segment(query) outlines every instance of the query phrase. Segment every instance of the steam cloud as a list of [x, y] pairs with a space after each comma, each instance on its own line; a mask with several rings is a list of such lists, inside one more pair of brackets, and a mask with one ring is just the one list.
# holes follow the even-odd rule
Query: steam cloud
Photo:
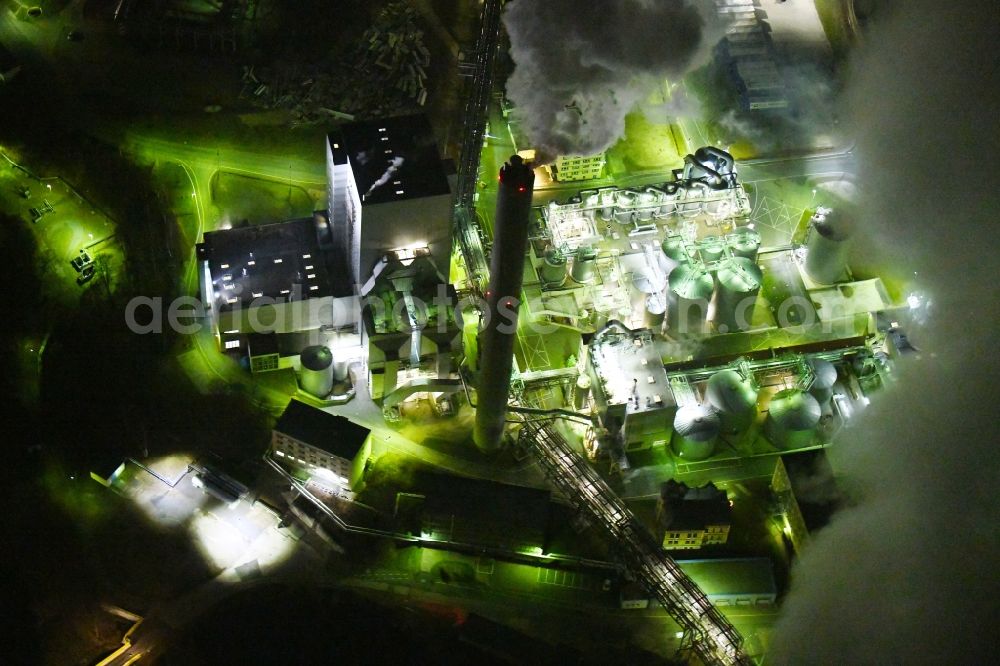
[[845, 431], [830, 456], [858, 500], [818, 533], [792, 572], [792, 589], [773, 637], [770, 664], [992, 664], [1000, 593], [996, 565], [1000, 558], [996, 491], [998, 484], [997, 392], [998, 270], [1000, 204], [990, 175], [1000, 168], [996, 107], [1000, 82], [995, 57], [996, 6], [989, 0], [947, 3], [936, 0], [910, 0], [873, 27], [852, 69], [845, 100], [858, 138], [864, 230], [882, 265], [910, 267], [912, 279], [935, 305], [924, 327], [910, 330], [922, 355], [898, 363], [896, 383], [877, 396], [859, 426]]
[[577, 0], [516, 0], [507, 5], [503, 18], [510, 40], [515, 69], [507, 83], [507, 94], [517, 107], [517, 116], [543, 163], [559, 155], [590, 155], [606, 149], [624, 133], [624, 117], [647, 97], [659, 79], [684, 75], [707, 51], [706, 29], [710, 12], [703, 15], [698, 6], [687, 0], [626, 0], [581, 2]]

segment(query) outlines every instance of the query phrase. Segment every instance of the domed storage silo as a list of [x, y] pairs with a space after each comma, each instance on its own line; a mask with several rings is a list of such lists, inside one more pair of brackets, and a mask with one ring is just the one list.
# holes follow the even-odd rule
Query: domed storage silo
[[744, 378], [737, 372], [730, 369], [718, 371], [709, 379], [706, 390], [706, 398], [708, 402], [719, 415], [723, 431], [729, 433], [736, 433], [746, 430], [752, 423], [756, 414], [757, 404], [757, 392], [750, 381]]
[[756, 231], [747, 227], [742, 227], [728, 237], [729, 245], [732, 254], [756, 262], [760, 246], [761, 240], [760, 234]]
[[837, 380], [837, 371], [834, 365], [828, 361], [817, 358], [809, 359], [809, 363], [813, 370], [815, 377], [813, 382], [809, 388], [809, 392], [817, 401], [822, 407], [828, 404], [833, 395], [833, 387]]
[[812, 280], [820, 284], [832, 284], [844, 277], [851, 234], [848, 220], [842, 215], [830, 209], [820, 207], [810, 219], [805, 266], [805, 271]]
[[597, 253], [593, 248], [587, 247], [579, 247], [576, 252], [571, 270], [571, 276], [573, 280], [579, 283], [590, 283], [595, 279], [596, 273], [596, 267]]
[[545, 251], [542, 264], [539, 271], [539, 277], [544, 287], [555, 287], [562, 286], [566, 280], [567, 274], [567, 264], [566, 259], [563, 253], [555, 249], [551, 248]]
[[703, 238], [699, 245], [699, 249], [702, 259], [706, 263], [710, 263], [718, 261], [724, 254], [725, 248], [725, 244], [723, 240], [717, 236], [710, 236]]
[[733, 257], [725, 260], [716, 274], [717, 280], [716, 303], [714, 318], [717, 330], [722, 333], [749, 329], [751, 325], [754, 307], [762, 282], [762, 271], [752, 260], [740, 257]]
[[667, 236], [662, 242], [661, 247], [666, 257], [672, 260], [676, 263], [685, 263], [689, 261], [688, 255], [681, 236]]
[[789, 450], [810, 446], [813, 442], [816, 428], [821, 416], [821, 407], [814, 397], [804, 390], [794, 388], [783, 390], [774, 395], [771, 401], [764, 431], [767, 438], [777, 448]]
[[712, 297], [714, 284], [711, 275], [700, 265], [680, 264], [671, 272], [668, 280], [667, 301], [667, 325], [672, 333], [681, 335], [688, 334], [701, 334], [705, 332], [708, 304]]
[[658, 332], [662, 327], [664, 320], [667, 307], [665, 296], [661, 293], [657, 292], [646, 296], [645, 300], [644, 317], [644, 327]]
[[326, 398], [332, 391], [334, 380], [333, 353], [324, 345], [315, 345], [304, 348], [300, 356], [300, 368], [299, 381], [303, 390], [319, 398]]
[[711, 408], [703, 405], [693, 404], [680, 407], [676, 413], [673, 422], [674, 430], [671, 440], [671, 446], [675, 455], [687, 461], [693, 461], [704, 460], [713, 454], [720, 431], [720, 418]]

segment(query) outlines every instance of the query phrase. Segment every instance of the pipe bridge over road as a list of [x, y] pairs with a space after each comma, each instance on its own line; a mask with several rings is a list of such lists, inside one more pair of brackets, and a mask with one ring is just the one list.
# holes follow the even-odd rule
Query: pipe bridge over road
[[549, 421], [526, 421], [520, 435], [533, 451], [551, 483], [579, 507], [587, 509], [592, 517], [608, 531], [620, 547], [625, 566], [683, 629], [693, 651], [705, 665], [717, 666], [751, 666], [753, 662], [742, 651], [742, 637], [675, 562], [663, 552], [652, 536], [601, 477], [568, 443]]

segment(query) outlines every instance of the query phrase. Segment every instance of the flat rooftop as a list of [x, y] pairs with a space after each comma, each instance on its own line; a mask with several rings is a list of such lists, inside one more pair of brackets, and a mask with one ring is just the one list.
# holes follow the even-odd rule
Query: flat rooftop
[[450, 195], [450, 189], [435, 137], [425, 114], [414, 114], [345, 124], [328, 136], [331, 149], [349, 161], [362, 204], [367, 205], [442, 195]]
[[275, 431], [345, 459], [352, 460], [360, 450], [371, 431], [340, 416], [334, 415], [293, 399], [290, 402], [274, 427]]
[[650, 331], [646, 330], [632, 331], [617, 322], [613, 322], [596, 334], [590, 346], [590, 358], [595, 370], [600, 389], [609, 404], [627, 404], [627, 413], [634, 413], [671, 406], [675, 404], [658, 348]]
[[740, 558], [736, 559], [720, 559], [678, 560], [677, 563], [701, 589], [707, 596], [717, 596], [747, 594], [776, 594], [776, 588], [771, 561], [767, 558]]
[[550, 491], [483, 480], [432, 473], [418, 473], [409, 492], [424, 498], [418, 510], [421, 530], [439, 539], [516, 551], [528, 547], [544, 547], [548, 530]]
[[332, 295], [332, 288], [325, 264], [318, 247], [314, 223], [311, 218], [270, 224], [207, 232], [199, 249], [199, 258], [206, 260], [217, 301], [221, 309], [249, 305], [254, 299], [263, 297], [285, 300], [299, 300]]

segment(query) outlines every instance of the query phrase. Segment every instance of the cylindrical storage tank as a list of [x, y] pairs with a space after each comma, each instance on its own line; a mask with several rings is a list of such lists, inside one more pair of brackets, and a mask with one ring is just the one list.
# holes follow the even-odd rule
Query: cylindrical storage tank
[[578, 410], [583, 409], [589, 398], [591, 386], [591, 380], [588, 374], [581, 373], [574, 385], [573, 394], [573, 400], [574, 408]]
[[597, 253], [593, 248], [587, 247], [579, 247], [576, 252], [571, 270], [571, 276], [574, 281], [585, 284], [594, 281], [596, 274], [596, 265]]
[[334, 380], [333, 355], [328, 347], [321, 345], [315, 345], [304, 348], [300, 356], [300, 371], [299, 378], [302, 389], [314, 396], [325, 399], [332, 391]]
[[699, 335], [705, 333], [708, 305], [712, 297], [714, 284], [711, 275], [698, 265], [680, 264], [671, 272], [668, 280], [667, 301], [667, 324], [671, 333], [677, 335]]
[[623, 225], [627, 225], [631, 223], [633, 213], [631, 208], [619, 207], [614, 208], [614, 218], [616, 222]]
[[709, 236], [702, 239], [699, 248], [702, 259], [705, 263], [710, 263], [718, 261], [724, 254], [725, 248], [725, 244], [722, 239], [717, 236]]
[[736, 371], [729, 369], [717, 372], [709, 379], [706, 390], [706, 400], [719, 415], [723, 432], [736, 433], [746, 430], [752, 423], [756, 414], [757, 393], [750, 381], [746, 380]]
[[614, 216], [614, 195], [611, 193], [604, 193], [600, 195], [601, 209], [601, 217], [604, 221], [608, 222], [612, 220]]
[[805, 265], [805, 271], [812, 280], [820, 284], [833, 284], [844, 277], [850, 240], [850, 231], [849, 222], [843, 216], [827, 208], [819, 208], [810, 220]]
[[821, 416], [821, 408], [815, 398], [806, 391], [797, 388], [782, 390], [773, 396], [765, 424], [765, 434], [769, 441], [777, 448], [788, 450], [806, 447], [813, 443], [816, 428]]
[[342, 351], [333, 355], [333, 374], [335, 382], [343, 382], [349, 380], [349, 375], [350, 357], [344, 352]]
[[668, 236], [662, 242], [661, 247], [665, 256], [677, 263], [685, 263], [689, 261], [686, 249], [680, 236]]
[[733, 257], [724, 261], [717, 272], [717, 281], [716, 302], [714, 320], [719, 333], [733, 332], [750, 328], [752, 321], [754, 307], [762, 282], [762, 271], [752, 260], [740, 257]]
[[666, 310], [666, 297], [661, 293], [654, 293], [646, 296], [645, 300], [644, 319], [644, 327], [658, 332], [662, 327], [664, 321]]
[[563, 285], [566, 279], [567, 273], [566, 259], [562, 252], [554, 249], [550, 249], [545, 251], [542, 264], [540, 270], [540, 279], [544, 287], [557, 287]]
[[744, 227], [733, 233], [729, 238], [729, 244], [732, 254], [756, 262], [760, 246], [761, 240], [759, 233], [755, 230]]
[[710, 407], [694, 404], [683, 406], [677, 410], [673, 423], [674, 431], [672, 437], [671, 446], [675, 455], [687, 461], [693, 461], [704, 460], [713, 454], [720, 431], [720, 418]]
[[833, 387], [837, 380], [837, 371], [834, 365], [828, 361], [818, 358], [814, 358], [809, 361], [814, 373], [814, 380], [809, 389], [810, 394], [814, 397], [821, 406], [827, 405], [833, 396]]

